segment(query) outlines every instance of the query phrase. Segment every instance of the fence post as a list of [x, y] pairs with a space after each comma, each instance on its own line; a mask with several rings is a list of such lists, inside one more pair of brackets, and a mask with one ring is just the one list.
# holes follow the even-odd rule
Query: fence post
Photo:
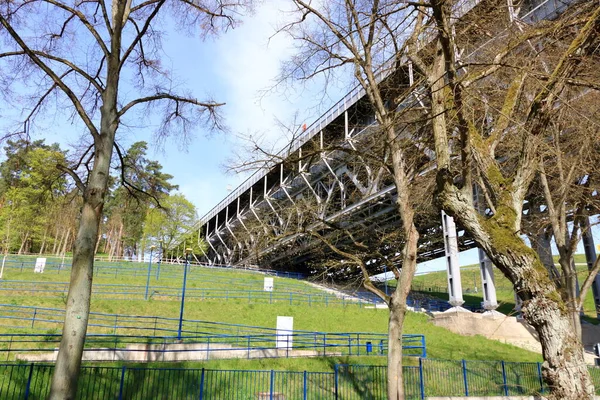
[[334, 379], [334, 386], [335, 400], [338, 400], [339, 384], [339, 365], [337, 364], [335, 364], [334, 369], [334, 374], [335, 372]]
[[37, 308], [34, 308], [34, 313], [33, 315], [31, 328], [33, 329], [34, 327], [35, 320], [37, 313]]
[[303, 400], [307, 400], [307, 372], [306, 369], [303, 373]]
[[467, 373], [466, 362], [463, 358], [462, 362], [463, 378], [465, 390], [465, 396], [468, 397], [469, 395], [468, 382], [467, 377]]
[[424, 382], [423, 363], [423, 359], [419, 357], [419, 370], [420, 396], [421, 400], [425, 400], [425, 387]]
[[501, 361], [502, 371], [503, 381], [504, 391], [504, 395], [507, 396], [508, 396], [508, 389], [506, 371], [505, 366], [505, 362], [503, 361]]
[[539, 361], [537, 364], [538, 375], [540, 386], [540, 394], [543, 394], [544, 389], [543, 384], [544, 384], [542, 374], [541, 368], [541, 364]]
[[270, 379], [270, 400], [273, 400], [274, 392], [274, 376], [275, 374], [274, 370], [271, 370]]
[[203, 400], [204, 383], [205, 375], [205, 368], [202, 368], [201, 372], [200, 383], [200, 387], [199, 400]]
[[26, 386], [24, 399], [27, 400], [29, 397], [30, 389], [32, 378], [34, 366], [34, 363], [31, 363], [30, 366], [28, 378]]
[[126, 369], [125, 365], [124, 367], [123, 365], [122, 370], [120, 384], [118, 400], [122, 400], [123, 399], [124, 385], [124, 381]]

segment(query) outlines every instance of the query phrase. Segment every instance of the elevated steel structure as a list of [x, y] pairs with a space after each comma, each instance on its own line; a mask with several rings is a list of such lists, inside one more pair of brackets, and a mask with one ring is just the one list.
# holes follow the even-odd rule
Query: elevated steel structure
[[[319, 242], [308, 238], [300, 232], [290, 233], [290, 225], [300, 224], [297, 203], [310, 198], [322, 222], [310, 224], [310, 229], [318, 229], [328, 222], [344, 222], [344, 227], [361, 235], [368, 235], [371, 230], [397, 226], [398, 218], [395, 206], [396, 190], [391, 177], [378, 163], [370, 163], [353, 150], [377, 146], [378, 128], [369, 102], [362, 87], [356, 87], [307, 128], [273, 159], [278, 161], [268, 162], [202, 217], [193, 230], [193, 239], [188, 233], [187, 240], [204, 240], [209, 248], [198, 258], [207, 263], [244, 265], [262, 263], [271, 268], [310, 272], [310, 262], [323, 256], [328, 248]], [[463, 303], [457, 251], [474, 247], [473, 241], [456, 228], [451, 217], [444, 217], [418, 221], [423, 238], [419, 258], [423, 260], [445, 256], [447, 260], [450, 303], [458, 307]], [[384, 69], [379, 78], [382, 85], [389, 84], [388, 99], [392, 103], [398, 96], [403, 98], [397, 109], [405, 109], [426, 102], [425, 91], [414, 84], [411, 65], [407, 62], [395, 70]], [[534, 1], [522, 6], [521, 20], [528, 23], [556, 17], [574, 0]], [[484, 252], [480, 251], [481, 274], [484, 285], [484, 306], [492, 311], [497, 307], [492, 267]], [[434, 163], [433, 152], [422, 146], [418, 150], [422, 153], [424, 174]], [[469, 0], [458, 4], [458, 13], [463, 16], [479, 4], [479, 0]], [[186, 244], [182, 241], [177, 248], [171, 250], [170, 257], [177, 258], [183, 254]], [[593, 245], [586, 245], [586, 253], [593, 257]]]

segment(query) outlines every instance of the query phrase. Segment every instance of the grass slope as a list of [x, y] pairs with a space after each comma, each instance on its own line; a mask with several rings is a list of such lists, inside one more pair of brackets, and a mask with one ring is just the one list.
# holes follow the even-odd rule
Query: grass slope
[[[185, 319], [233, 323], [275, 328], [276, 316], [294, 316], [294, 329], [327, 332], [387, 332], [388, 310], [359, 307], [355, 304], [330, 306], [322, 304], [309, 304], [294, 305], [284, 302], [270, 304], [265, 302], [250, 302], [246, 299], [208, 300], [193, 299], [186, 302]], [[541, 361], [541, 356], [522, 349], [478, 336], [464, 337], [429, 323], [425, 314], [409, 313], [406, 320], [405, 332], [426, 335], [428, 358], [453, 359], [525, 361]], [[91, 310], [95, 312], [178, 318], [180, 302], [174, 299], [159, 300], [92, 298]], [[351, 362], [347, 360], [315, 359], [271, 360], [216, 360], [200, 364], [214, 368], [220, 368], [318, 370], [333, 362]], [[189, 280], [199, 287], [205, 286], [213, 288], [221, 282], [227, 282], [223, 287], [250, 287], [254, 290], [262, 290], [263, 275], [244, 271], [194, 267], [197, 280]], [[60, 295], [33, 296], [26, 294], [0, 292], [0, 303], [64, 309], [64, 298]], [[34, 274], [30, 271], [8, 268], [4, 277], [12, 280], [65, 281], [68, 275], [64, 271], [57, 273]], [[301, 281], [284, 278], [275, 278], [275, 290], [308, 293], [323, 293]], [[138, 285], [145, 282], [146, 276], [120, 275], [100, 275], [95, 283]], [[165, 278], [160, 280], [161, 285], [179, 287], [181, 280], [178, 276], [168, 277], [164, 266]], [[38, 330], [17, 329], [1, 326], [0, 333], [42, 333]], [[361, 363], [386, 363], [383, 357], [372, 357], [357, 361]], [[48, 331], [56, 334], [56, 328]]]

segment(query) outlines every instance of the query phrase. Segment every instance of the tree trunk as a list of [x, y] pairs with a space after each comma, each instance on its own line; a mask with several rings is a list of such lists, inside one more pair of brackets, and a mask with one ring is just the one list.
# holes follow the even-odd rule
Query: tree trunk
[[94, 250], [94, 255], [96, 255], [97, 254], [100, 243], [102, 236], [101, 234], [96, 235], [98, 236]]
[[388, 337], [387, 375], [387, 400], [404, 400], [403, 369], [403, 359], [402, 338], [403, 324], [405, 319], [406, 307], [406, 300], [403, 301], [398, 293], [398, 288], [392, 295], [388, 304], [389, 310]]
[[[51, 385], [49, 400], [75, 400], [79, 374], [89, 314], [93, 274], [94, 251], [98, 235], [105, 198], [108, 187], [108, 180], [115, 135], [118, 126], [117, 103], [117, 95], [120, 63], [119, 59], [122, 22], [122, 14], [117, 12], [111, 45], [111, 56], [107, 62], [107, 77], [106, 88], [102, 95], [103, 104], [100, 109], [100, 132], [94, 139], [94, 164], [83, 193], [83, 205], [76, 240], [74, 245], [70, 284], [65, 313], [65, 319], [60, 347]], [[121, 8], [125, 4], [118, 3]]]
[[24, 252], [26, 248], [26, 244], [29, 236], [29, 232], [26, 232], [25, 235], [22, 240], [20, 247], [18, 251], [18, 255], [20, 255]]
[[65, 255], [67, 250], [70, 237], [70, 234], [71, 228], [68, 228], [67, 232], [65, 233], [64, 240], [62, 244], [62, 249], [60, 254]]
[[57, 226], [55, 237], [54, 235], [54, 237], [52, 249], [51, 254], [56, 254], [58, 242], [59, 230]]
[[87, 328], [89, 313], [92, 284], [94, 252], [108, 181], [110, 162], [112, 154], [112, 137], [106, 138], [99, 138], [96, 143], [94, 165], [89, 177], [89, 182], [84, 194], [84, 200], [76, 239], [74, 247], [70, 283], [61, 342], [52, 381], [49, 400], [72, 400], [76, 397], [77, 383]]
[[46, 245], [47, 236], [48, 228], [46, 227], [40, 248], [39, 255], [42, 255], [45, 247]]
[[594, 391], [583, 355], [583, 349], [579, 338], [572, 326], [572, 314], [556, 289], [547, 272], [534, 251], [527, 246], [514, 230], [509, 222], [511, 211], [499, 209], [496, 215], [486, 220], [480, 219], [476, 211], [470, 204], [469, 200], [451, 184], [446, 183], [446, 189], [441, 191], [437, 198], [445, 209], [461, 223], [472, 236], [478, 246], [484, 250], [492, 261], [512, 283], [523, 303], [522, 308], [523, 317], [536, 331], [540, 340], [544, 359], [543, 368], [543, 378], [551, 390], [548, 399], [565, 400], [593, 399]]

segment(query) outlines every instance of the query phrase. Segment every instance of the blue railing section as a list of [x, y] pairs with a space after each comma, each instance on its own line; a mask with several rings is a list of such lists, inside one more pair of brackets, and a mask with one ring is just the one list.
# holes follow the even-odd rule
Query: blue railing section
[[[120, 264], [111, 265], [109, 261], [96, 262], [94, 269], [94, 276], [108, 275], [117, 277], [122, 276], [146, 276], [148, 268], [148, 264], [140, 263], [136, 261], [124, 261]], [[258, 268], [249, 268], [232, 265], [214, 265], [191, 263], [191, 268], [198, 267], [213, 269], [235, 270], [258, 273], [294, 279], [304, 279], [305, 275], [301, 273]], [[181, 276], [183, 268], [183, 264], [175, 264], [162, 261], [159, 267], [157, 262], [153, 261], [151, 269], [155, 278], [166, 277], [174, 277]], [[22, 272], [28, 270], [33, 271], [36, 261], [34, 260], [29, 261], [21, 259], [13, 259], [7, 258], [5, 261], [5, 269], [16, 269]], [[69, 273], [71, 267], [70, 262], [60, 262], [48, 260], [45, 265], [45, 273], [53, 273], [58, 274], [65, 273]]]
[[[275, 358], [286, 357], [387, 355], [387, 335], [376, 333], [345, 333], [301, 332], [291, 334], [271, 333], [246, 335], [206, 334], [185, 337], [180, 341], [174, 337], [101, 335], [87, 335], [84, 351], [84, 360], [97, 361], [113, 361], [117, 360], [140, 361], [168, 361], [205, 360], [213, 358]], [[55, 334], [0, 334], [0, 357], [6, 361], [17, 360], [52, 360], [48, 357], [39, 357], [39, 354], [54, 353], [60, 343], [61, 335]], [[421, 335], [403, 335], [403, 348], [406, 356], [426, 357], [425, 337]]]
[[[76, 399], [113, 400], [125, 400], [184, 399], [207, 400], [255, 399], [262, 400], [386, 400], [386, 367], [366, 365], [337, 365], [329, 372], [258, 370], [222, 370], [203, 368], [163, 368], [82, 366]], [[532, 396], [547, 393], [548, 389], [541, 379], [539, 363], [520, 363], [423, 359], [415, 366], [407, 366], [403, 368], [405, 395], [406, 400], [421, 400], [429, 397], [474, 396]], [[3, 400], [42, 399], [48, 397], [53, 365], [35, 364], [8, 364], [0, 364], [0, 396]], [[600, 388], [600, 368], [590, 367], [590, 374], [596, 387]]]
[[[186, 299], [207, 300], [245, 300], [249, 302], [260, 302], [265, 303], [284, 302], [294, 305], [302, 304], [310, 306], [317, 305], [329, 306], [346, 305], [355, 305], [362, 306], [381, 303], [381, 301], [370, 301], [348, 295], [337, 296], [324, 293], [309, 293], [297, 291], [283, 291], [277, 290], [269, 292], [261, 290], [215, 288], [195, 288], [191, 284], [186, 286]], [[1, 280], [0, 285], [0, 292], [9, 293], [33, 293], [37, 296], [51, 297], [68, 295], [68, 282], [23, 281], [17, 280]], [[146, 285], [119, 284], [101, 284], [95, 283], [92, 287], [92, 295], [98, 298], [112, 298], [145, 299]], [[149, 285], [150, 298], [176, 300], [181, 298], [182, 287]], [[203, 282], [203, 284], [209, 286], [211, 282]]]
[[[147, 336], [161, 336], [176, 335], [178, 331], [179, 318], [152, 316], [140, 316], [91, 312], [89, 316], [88, 333], [119, 334], [135, 334]], [[62, 309], [0, 304], [0, 319], [4, 320], [2, 325], [6, 327], [43, 330], [60, 329], [64, 321], [64, 310]], [[196, 335], [202, 332], [210, 334], [230, 334], [237, 335], [274, 333], [276, 329], [272, 328], [230, 323], [183, 319], [182, 330], [183, 335]], [[295, 330], [297, 332], [308, 332]]]

